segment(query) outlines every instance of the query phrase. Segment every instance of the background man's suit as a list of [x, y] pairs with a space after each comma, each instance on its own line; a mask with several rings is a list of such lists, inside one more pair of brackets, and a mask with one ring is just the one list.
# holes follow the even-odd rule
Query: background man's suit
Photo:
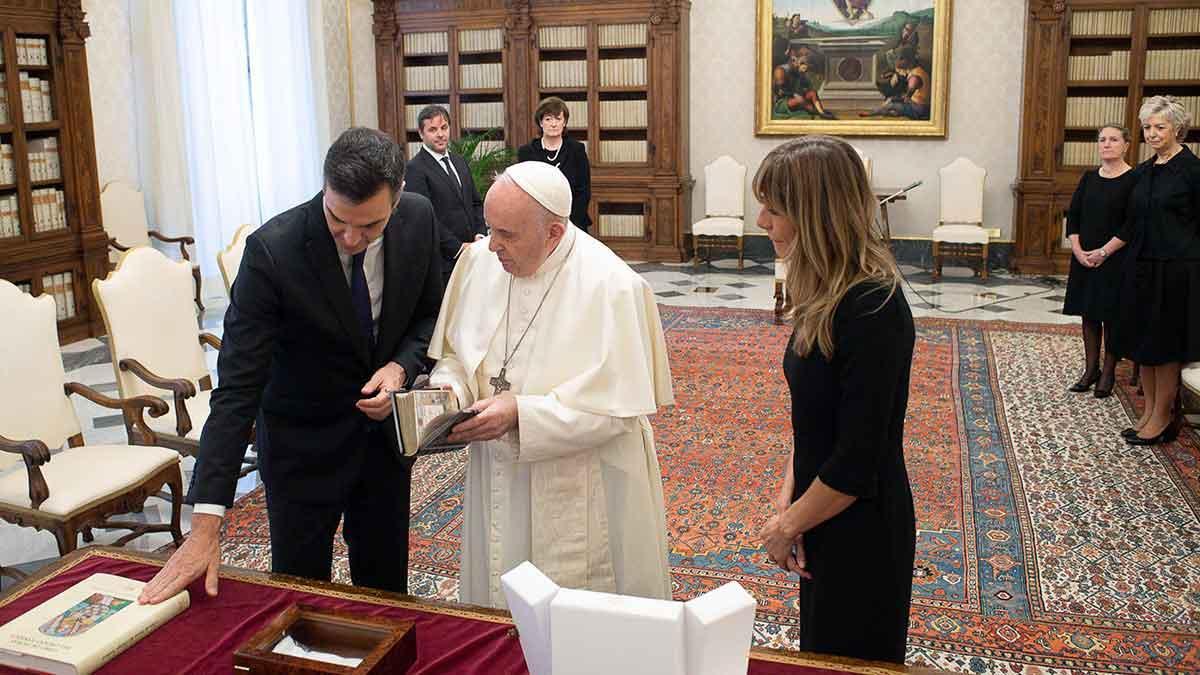
[[447, 151], [447, 155], [462, 184], [448, 173], [428, 151], [421, 149], [408, 163], [405, 178], [405, 191], [424, 195], [433, 205], [435, 215], [445, 231], [451, 236], [443, 236], [440, 245], [444, 260], [448, 261], [443, 268], [443, 277], [448, 280], [454, 260], [462, 243], [472, 243], [477, 235], [487, 235], [483, 212], [483, 201], [473, 180], [465, 158]]
[[425, 356], [443, 293], [437, 222], [428, 200], [403, 192], [383, 234], [383, 297], [374, 349], [355, 315], [349, 286], [325, 219], [322, 194], [270, 220], [249, 237], [225, 320], [224, 342], [218, 364], [220, 380], [202, 436], [189, 502], [231, 505], [238, 471], [254, 419], [261, 477], [267, 489], [274, 571], [327, 580], [332, 554], [332, 537], [342, 511], [354, 584], [406, 592], [410, 465], [399, 460], [391, 418], [376, 423], [355, 407], [364, 384], [390, 359], [404, 367], [409, 381], [429, 369]]

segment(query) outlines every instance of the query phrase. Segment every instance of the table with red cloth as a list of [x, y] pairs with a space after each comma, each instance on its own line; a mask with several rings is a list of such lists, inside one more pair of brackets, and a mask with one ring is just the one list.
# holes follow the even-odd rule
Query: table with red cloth
[[[133, 674], [232, 673], [233, 654], [246, 640], [292, 604], [302, 603], [322, 608], [415, 621], [417, 628], [418, 658], [411, 675], [456, 674], [520, 675], [527, 672], [520, 645], [507, 611], [417, 599], [409, 596], [222, 566], [218, 597], [207, 597], [200, 580], [191, 587], [191, 607], [144, 638], [96, 672], [100, 674]], [[106, 547], [88, 547], [74, 552], [38, 572], [0, 596], [0, 626], [95, 573], [106, 573], [148, 582], [164, 563], [166, 557]], [[811, 675], [837, 673], [872, 673], [883, 675], [918, 671], [883, 664], [756, 648], [751, 651], [749, 674]], [[18, 672], [1, 667], [0, 672]]]

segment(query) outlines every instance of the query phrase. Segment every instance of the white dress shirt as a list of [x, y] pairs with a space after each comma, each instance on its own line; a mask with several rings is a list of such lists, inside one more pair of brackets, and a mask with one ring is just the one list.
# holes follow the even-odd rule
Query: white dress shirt
[[[380, 236], [368, 245], [364, 259], [364, 272], [366, 277], [371, 303], [372, 318], [376, 325], [376, 335], [378, 331], [377, 323], [382, 308], [384, 275], [383, 246], [384, 237]], [[226, 509], [222, 504], [195, 504], [193, 514], [207, 514], [223, 517]], [[344, 253], [339, 248], [338, 255], [348, 286], [350, 285], [352, 270], [352, 255]]]
[[[442, 170], [447, 172], [458, 184], [461, 188], [462, 181], [449, 157], [449, 153], [439, 153], [433, 150], [427, 145], [423, 143], [422, 146], [425, 152], [431, 155]], [[450, 161], [443, 164], [443, 157]], [[447, 171], [447, 163], [449, 164], [450, 169]]]

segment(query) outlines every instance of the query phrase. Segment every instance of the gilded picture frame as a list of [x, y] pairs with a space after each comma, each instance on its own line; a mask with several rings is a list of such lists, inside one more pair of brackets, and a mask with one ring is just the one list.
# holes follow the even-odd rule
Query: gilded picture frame
[[847, 136], [945, 137], [948, 118], [952, 0], [757, 0], [756, 118], [755, 135], [797, 135], [817, 133]]

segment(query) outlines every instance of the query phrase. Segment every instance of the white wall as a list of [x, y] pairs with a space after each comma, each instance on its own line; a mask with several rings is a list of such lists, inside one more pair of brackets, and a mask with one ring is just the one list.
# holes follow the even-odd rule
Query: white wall
[[[1025, 0], [954, 0], [948, 136], [944, 139], [920, 140], [847, 139], [872, 158], [875, 185], [905, 185], [917, 179], [926, 181], [903, 202], [888, 208], [893, 235], [927, 237], [938, 217], [938, 169], [962, 154], [988, 170], [985, 197], [985, 225], [1001, 228], [1001, 240], [1012, 240], [1013, 200], [1011, 185], [1017, 176], [1026, 11]], [[728, 154], [747, 166], [747, 222], [754, 223], [759, 209], [749, 189], [750, 178], [766, 153], [788, 137], [754, 136], [755, 44], [756, 26], [755, 3], [748, 0], [694, 0], [691, 15], [690, 55], [691, 59], [691, 173], [697, 181], [692, 210], [698, 219], [704, 211], [703, 166], [721, 154]]]
[[130, 0], [83, 0], [82, 6], [92, 35], [85, 43], [86, 47], [99, 183], [102, 188], [110, 180], [122, 180], [140, 188], [141, 183], [138, 162], [134, 85], [130, 33]]

